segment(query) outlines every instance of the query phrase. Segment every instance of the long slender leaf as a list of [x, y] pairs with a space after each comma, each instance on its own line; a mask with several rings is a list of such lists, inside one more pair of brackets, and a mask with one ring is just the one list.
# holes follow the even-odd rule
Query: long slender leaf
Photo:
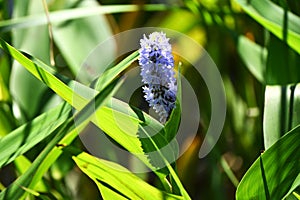
[[137, 60], [139, 55], [138, 52], [139, 51], [135, 51], [115, 66], [114, 67], [107, 70], [98, 78], [95, 84], [95, 88], [96, 90], [100, 90], [106, 86], [108, 82], [113, 80], [115, 78], [123, 71], [130, 66], [133, 62]]
[[[20, 156], [14, 160], [14, 165], [15, 163], [16, 168], [20, 175], [24, 174], [30, 167], [32, 164], [32, 163], [29, 159], [22, 155]], [[42, 178], [38, 183], [34, 189], [37, 191], [42, 192], [47, 192], [48, 188]]]
[[[139, 119], [130, 116], [136, 116], [133, 111], [127, 112], [130, 110], [129, 106], [115, 99], [108, 107], [116, 106], [112, 109], [120, 110], [123, 112], [114, 111], [107, 107], [104, 107], [96, 112], [96, 118], [93, 118], [93, 122], [129, 151], [135, 153], [143, 155], [145, 150], [143, 149], [140, 141], [137, 135], [134, 137], [129, 137], [127, 136], [137, 132], [140, 121]], [[53, 70], [40, 62], [33, 62], [3, 40], [0, 40], [2, 48], [11, 55], [23, 65], [29, 71], [35, 76], [42, 81], [57, 93], [57, 94], [74, 107], [79, 110], [87, 103], [87, 99], [83, 98], [83, 97], [76, 93], [59, 79], [55, 75]], [[164, 128], [157, 121], [150, 118], [146, 116], [147, 124], [151, 123], [152, 127], [151, 129], [155, 132], [149, 135], [154, 135]], [[164, 137], [160, 134], [157, 133], [156, 142], [160, 143], [162, 147], [168, 144], [167, 140], [161, 139]], [[123, 127], [128, 127], [128, 129], [120, 128], [118, 123], [122, 123]], [[140, 158], [147, 162], [147, 156]], [[148, 152], [154, 149], [150, 146], [149, 146]], [[81, 85], [75, 83], [73, 82], [75, 86], [76, 85]], [[102, 120], [98, 121], [97, 122], [97, 118]], [[118, 75], [114, 72], [114, 76]], [[128, 119], [128, 112], [130, 117]], [[132, 58], [136, 60], [136, 57]], [[109, 77], [108, 80], [112, 80]], [[109, 73], [110, 76], [113, 75]]]
[[[148, 115], [144, 114], [145, 121], [143, 126], [141, 125], [142, 121], [137, 118], [135, 114], [128, 105], [118, 100], [113, 100], [112, 103], [96, 111], [96, 113], [92, 120], [95, 124], [103, 130], [112, 138], [129, 151], [137, 156], [150, 168], [157, 173], [162, 173], [167, 175], [170, 171], [177, 184], [181, 184], [174, 170], [169, 165], [169, 163], [174, 162], [176, 158], [174, 154], [173, 145], [166, 140], [163, 134], [164, 130], [162, 125]], [[40, 62], [33, 62], [28, 58], [2, 40], [1, 41], [1, 47], [9, 53], [34, 75], [46, 84], [65, 100], [74, 107], [79, 110], [87, 103], [87, 100], [75, 92], [54, 75], [55, 72]], [[179, 185], [179, 187], [187, 197], [188, 196], [183, 187]], [[162, 168], [167, 166], [168, 170], [158, 171], [157, 170]], [[75, 82], [72, 83], [76, 86]], [[150, 139], [149, 137], [153, 135]]]
[[[239, 5], [254, 19], [263, 26], [279, 38], [285, 41], [285, 34], [288, 45], [300, 54], [300, 18], [294, 14], [290, 12], [285, 13], [285, 10], [281, 7], [275, 4], [268, 0], [236, 0]], [[284, 28], [287, 27], [287, 30]]]
[[58, 127], [66, 121], [70, 117], [71, 111], [71, 106], [64, 104], [62, 104], [57, 107], [45, 113], [34, 119], [34, 120], [23, 125], [6, 136], [7, 137], [0, 138], [0, 168], [8, 164], [20, 155], [26, 152], [33, 147], [38, 143], [47, 137]]
[[[138, 5], [116, 5], [98, 6], [79, 8], [50, 12], [50, 20], [52, 23], [59, 22], [67, 21], [68, 20], [82, 18], [102, 14], [118, 13], [125, 12], [131, 12], [143, 10], [148, 11], [160, 11], [169, 10], [170, 8], [169, 6], [162, 4], [147, 4], [142, 6]], [[0, 21], [0, 31], [10, 31], [11, 29], [31, 27], [34, 26], [38, 26], [47, 24], [47, 20], [45, 14], [37, 14], [33, 16], [21, 17], [16, 19], [10, 20]]]
[[117, 188], [119, 193], [124, 197], [128, 199], [183, 199], [183, 197], [178, 196], [166, 193], [159, 190], [140, 179], [125, 168], [115, 163], [100, 159], [98, 159], [86, 153], [82, 152], [75, 156], [72, 157], [80, 169], [96, 182], [102, 185], [102, 187], [105, 182], [106, 187]]
[[[44, 149], [35, 160], [29, 169], [11, 185], [0, 193], [0, 199], [18, 199], [22, 196], [25, 191], [24, 190], [20, 190], [20, 186], [27, 188], [31, 183], [32, 177], [41, 166], [44, 160], [61, 139], [63, 139], [68, 133], [72, 132], [78, 128], [80, 130], [88, 124], [92, 115], [94, 114], [94, 111], [101, 107], [107, 99], [111, 98], [112, 91], [116, 91], [116, 81], [109, 85], [99, 93], [91, 100], [89, 102], [86, 106], [75, 115], [67, 120], [67, 121], [56, 129], [53, 133], [55, 136]], [[76, 120], [77, 124], [73, 122]]]

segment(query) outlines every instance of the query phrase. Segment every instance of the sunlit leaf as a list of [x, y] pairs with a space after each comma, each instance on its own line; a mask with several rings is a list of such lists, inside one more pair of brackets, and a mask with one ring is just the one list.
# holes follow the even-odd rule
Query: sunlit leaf
[[[71, 117], [51, 133], [55, 136], [53, 138], [34, 161], [28, 170], [21, 176], [12, 184], [7, 188], [0, 193], [0, 199], [11, 199], [13, 198], [18, 199], [24, 194], [24, 190], [20, 190], [20, 186], [27, 188], [34, 181], [38, 181], [37, 179], [32, 181], [32, 176], [40, 172], [38, 171], [44, 172], [43, 167], [44, 167], [43, 162], [56, 145], [68, 134], [78, 130], [82, 130], [89, 122], [91, 117], [97, 109], [103, 106], [104, 102], [111, 98], [112, 92], [115, 92], [119, 86], [116, 86], [116, 81], [109, 85], [96, 95], [96, 97], [89, 101], [88, 104], [75, 115]], [[76, 124], [75, 125], [74, 120], [76, 120]], [[50, 163], [45, 163], [46, 165]]]
[[300, 124], [299, 114], [300, 100], [300, 93], [299, 84], [295, 85], [279, 86], [266, 86], [265, 93], [264, 115], [263, 122], [264, 140], [264, 144], [266, 149], [276, 142], [282, 135], [282, 134], [287, 132], [293, 128]]
[[237, 49], [240, 56], [246, 66], [249, 70], [260, 82], [265, 83], [266, 81], [266, 64], [267, 50], [264, 48], [258, 45], [244, 36], [239, 36], [238, 38]]
[[[283, 8], [275, 4], [268, 0], [236, 0], [241, 6], [250, 16], [267, 29], [279, 38], [285, 41], [285, 33], [286, 35], [287, 44], [300, 54], [300, 18], [294, 14], [288, 11], [286, 15]], [[286, 31], [284, 27], [288, 27]]]
[[299, 141], [300, 133], [300, 125], [295, 128], [281, 138], [261, 155], [248, 170], [241, 181], [237, 189], [236, 196], [236, 200], [243, 199], [281, 199], [287, 194], [300, 172], [299, 160], [294, 158], [300, 158], [300, 139]]
[[[142, 125], [142, 121], [137, 118], [133, 110], [125, 103], [113, 98], [112, 102], [96, 111], [95, 116], [91, 118], [91, 121], [109, 135], [113, 139], [144, 162], [150, 168], [157, 173], [162, 173], [166, 175], [171, 173], [177, 185], [180, 189], [183, 195], [188, 196], [174, 170], [168, 165], [176, 160], [175, 154], [173, 147], [174, 140], [170, 143], [164, 136], [164, 131], [163, 127], [160, 123], [144, 113], [145, 122]], [[61, 80], [56, 76], [53, 70], [41, 62], [29, 55], [26, 57], [11, 46], [1, 40], [1, 47], [5, 50], [17, 60], [35, 76], [42, 81], [66, 101], [77, 109], [80, 110], [89, 101], [76, 93]], [[158, 171], [156, 170], [166, 167], [169, 170]], [[73, 87], [76, 85], [81, 85], [78, 83], [73, 82]], [[86, 87], [86, 92], [93, 90]], [[29, 58], [30, 58], [36, 62], [32, 62]], [[116, 77], [118, 73], [114, 73]], [[120, 70], [123, 69], [121, 65]], [[132, 59], [136, 59], [134, 56]]]
[[85, 173], [93, 180], [107, 189], [112, 188], [117, 188], [117, 194], [121, 195], [128, 199], [183, 199], [183, 197], [178, 196], [166, 193], [159, 190], [145, 182], [133, 174], [125, 168], [115, 163], [108, 161], [96, 158], [86, 153], [82, 152], [72, 157], [80, 169]]
[[65, 122], [72, 113], [71, 111], [71, 107], [65, 104], [61, 104], [61, 105], [41, 115], [33, 120], [13, 131], [5, 137], [0, 138], [0, 152], [1, 150], [0, 159], [0, 167], [7, 165], [20, 155], [26, 152], [33, 147], [38, 143], [47, 137], [58, 127]]

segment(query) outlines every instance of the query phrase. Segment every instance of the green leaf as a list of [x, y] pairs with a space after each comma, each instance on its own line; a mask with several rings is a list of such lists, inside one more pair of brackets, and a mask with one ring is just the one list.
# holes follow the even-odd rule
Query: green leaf
[[[114, 188], [110, 188], [106, 186], [101, 184], [100, 182], [95, 179], [92, 179], [96, 184], [99, 189], [99, 190], [101, 193], [101, 195], [104, 200], [107, 199], [125, 200], [127, 200], [129, 199], [125, 197], [118, 193], [114, 191]], [[90, 176], [89, 176], [90, 178], [92, 177]]]
[[[50, 164], [43, 162], [45, 159], [53, 149], [67, 134], [72, 133], [78, 129], [81, 130], [87, 125], [95, 111], [102, 106], [107, 99], [111, 98], [112, 92], [113, 91], [115, 92], [120, 85], [120, 84], [116, 86], [117, 81], [115, 81], [104, 89], [96, 95], [96, 97], [89, 101], [87, 105], [75, 115], [67, 120], [65, 123], [60, 126], [52, 133], [54, 136], [53, 138], [34, 161], [29, 169], [11, 185], [0, 193], [0, 199], [19, 199], [23, 195], [24, 191], [20, 190], [20, 186], [27, 188], [33, 182], [37, 182], [40, 180], [34, 179], [33, 181], [32, 177], [36, 177], [36, 174], [43, 172], [44, 168], [43, 164]], [[74, 123], [75, 120], [78, 123]]]
[[294, 14], [290, 12], [285, 13], [284, 9], [268, 0], [236, 0], [241, 7], [254, 19], [272, 33], [282, 40], [286, 41], [288, 45], [300, 54], [300, 18]]
[[[50, 67], [38, 60], [28, 54], [25, 56], [20, 52], [0, 38], [0, 46], [4, 51], [10, 55], [16, 60], [24, 67], [33, 75], [38, 79], [43, 82], [57, 94], [66, 101], [70, 104], [72, 105], [72, 102], [75, 104], [74, 107], [78, 108], [82, 108], [87, 102], [88, 101], [79, 95], [74, 93], [70, 87], [63, 83], [63, 81], [56, 77], [56, 72]], [[35, 60], [34, 61], [34, 62], [30, 60], [31, 59]], [[77, 100], [73, 101], [73, 98]]]
[[11, 131], [14, 129], [15, 125], [15, 119], [12, 113], [12, 110], [9, 104], [5, 102], [1, 102], [0, 100], [0, 122], [1, 120], [0, 127], [0, 138], [6, 135]]
[[286, 86], [266, 86], [265, 93], [265, 100], [263, 120], [263, 124], [264, 144], [266, 150], [279, 139], [282, 135], [284, 133], [288, 131], [288, 123], [290, 98], [287, 92], [290, 92]]
[[[40, 113], [41, 109], [46, 103], [46, 99], [48, 99], [50, 94], [47, 90], [48, 88], [35, 78], [17, 62], [14, 62], [11, 73], [10, 84], [10, 91], [14, 99], [21, 108], [22, 112], [21, 113], [25, 120], [26, 121], [31, 119]], [[46, 25], [38, 27], [32, 27], [28, 29], [24, 29], [17, 32], [13, 32], [12, 38], [13, 44], [16, 48], [20, 49], [38, 57], [45, 62], [49, 64], [49, 41], [48, 30]], [[36, 13], [44, 13], [42, 1], [37, 1], [30, 0], [26, 1], [22, 1], [14, 3], [14, 14], [13, 18], [17, 18], [26, 15], [30, 16]], [[37, 45], [36, 41], [44, 45]]]
[[244, 36], [239, 36], [238, 38], [237, 49], [240, 56], [243, 61], [248, 69], [253, 75], [256, 79], [262, 83], [266, 83], [266, 66], [267, 50], [259, 45], [258, 45]]
[[282, 199], [288, 192], [300, 172], [299, 160], [300, 154], [299, 147], [300, 149], [300, 126], [298, 126], [292, 130], [280, 139], [260, 156], [249, 169], [244, 176], [241, 181], [237, 189], [236, 196], [236, 200], [243, 199]]
[[33, 147], [38, 143], [47, 137], [58, 127], [62, 124], [70, 117], [71, 111], [71, 106], [65, 104], [61, 104], [55, 108], [39, 116], [32, 121], [25, 124], [10, 133], [6, 136], [0, 139], [0, 168], [8, 164], [20, 155], [26, 152]]
[[[78, 19], [62, 23], [52, 23], [54, 42], [55, 40], [56, 45], [71, 68], [71, 71], [75, 74], [77, 79], [85, 83], [89, 83], [94, 79], [97, 74], [93, 74], [92, 72], [99, 72], [99, 69], [103, 68], [107, 66], [107, 62], [112, 60], [112, 58], [115, 58], [115, 50], [113, 42], [106, 46], [106, 51], [101, 53], [101, 58], [97, 57], [96, 63], [89, 63], [89, 68], [88, 70], [79, 70], [86, 58], [95, 47], [106, 39], [110, 37], [111, 35], [110, 27], [104, 15], [95, 15], [97, 16], [87, 17], [82, 19]], [[80, 8], [93, 7], [97, 7], [98, 5], [97, 1], [93, 0], [86, 0], [81, 2], [77, 5], [79, 9]], [[78, 35], [82, 35], [83, 37], [78, 38]]]
[[131, 64], [137, 60], [139, 55], [138, 51], [135, 51], [127, 57], [125, 58], [119, 63], [113, 67], [109, 69], [104, 72], [100, 76], [96, 81], [95, 85], [95, 89], [99, 91], [107, 85], [107, 83], [108, 83], [118, 76], [120, 73], [121, 72], [128, 68]]
[[284, 197], [283, 199], [287, 198], [290, 194], [292, 194], [293, 191], [299, 186], [300, 186], [300, 175], [299, 173], [292, 185], [289, 191]]
[[[141, 143], [137, 135], [134, 137], [127, 137], [130, 135], [136, 134], [139, 127], [140, 120], [133, 116], [136, 116], [134, 112], [130, 109], [128, 105], [117, 100], [115, 100], [108, 106], [117, 110], [115, 111], [107, 107], [104, 107], [96, 112], [96, 117], [91, 120], [112, 138], [131, 152], [143, 155], [145, 150], [141, 147]], [[75, 92], [54, 75], [55, 73], [53, 70], [38, 60], [28, 55], [27, 56], [36, 61], [33, 62], [3, 40], [0, 40], [1, 46], [7, 52], [17, 60], [29, 71], [40, 80], [44, 82], [47, 85], [66, 101], [74, 107], [79, 110], [87, 103], [87, 100]], [[156, 121], [146, 116], [147, 123], [151, 123], [153, 128], [151, 128], [154, 135], [164, 128]], [[164, 137], [159, 134], [157, 134], [156, 141], [163, 146], [169, 144], [163, 139], [158, 139]], [[143, 145], [148, 147], [149, 151], [153, 149], [153, 143], [148, 143], [151, 145]], [[144, 158], [140, 157], [145, 162], [147, 161], [147, 157], [145, 154]], [[115, 77], [121, 71], [117, 71], [113, 73]], [[73, 85], [79, 86], [80, 84], [72, 81]], [[121, 122], [122, 128], [119, 126]], [[110, 72], [108, 76], [111, 76]], [[105, 85], [105, 82], [101, 83]], [[102, 120], [97, 120], [97, 118]]]
[[176, 103], [175, 108], [172, 112], [169, 119], [165, 125], [164, 130], [165, 128], [165, 136], [167, 141], [169, 142], [173, 140], [177, 133], [178, 129], [180, 125], [181, 119], [181, 105], [182, 99], [181, 94], [182, 96], [181, 85], [181, 76], [180, 72], [181, 64], [180, 63], [178, 69], [179, 69], [178, 73], [177, 82], [177, 88]]
[[[166, 175], [171, 173], [177, 185], [180, 189], [183, 195], [189, 198], [172, 167], [170, 167], [169, 163], [174, 162], [176, 158], [173, 147], [175, 145], [169, 143], [164, 136], [164, 131], [163, 127], [160, 123], [144, 113], [145, 123], [138, 119], [136, 115], [129, 106], [129, 105], [113, 98], [112, 101], [97, 111], [91, 119], [94, 124], [101, 128], [104, 132], [130, 152], [134, 154], [156, 173], [162, 173]], [[29, 59], [23, 55], [18, 51], [4, 41], [0, 40], [1, 47], [5, 50], [23, 65], [29, 71], [40, 80], [42, 81], [66, 101], [78, 110], [80, 110], [89, 101], [76, 93], [61, 80], [56, 77], [52, 69], [28, 55]], [[84, 88], [81, 84], [74, 81], [70, 83], [74, 86], [76, 85]], [[168, 171], [156, 171], [163, 167], [167, 167]], [[91, 88], [85, 87], [85, 93], [86, 92], [93, 92]], [[34, 59], [33, 63], [29, 58]]]
[[265, 99], [263, 125], [264, 139], [265, 149], [269, 148], [273, 144], [282, 136], [282, 134], [287, 132], [293, 128], [300, 124], [299, 112], [300, 104], [300, 84], [295, 85], [279, 86], [266, 86], [265, 93]]
[[298, 67], [300, 64], [300, 54], [298, 54], [286, 44], [282, 41], [277, 38], [273, 35], [271, 35], [269, 40], [268, 49], [268, 55], [266, 65], [266, 76], [265, 80], [267, 84], [272, 85], [283, 85], [292, 83], [296, 83], [300, 82], [300, 68]]
[[291, 127], [296, 127], [299, 123], [300, 125], [300, 84], [296, 84], [298, 85], [291, 87], [291, 98], [293, 102], [293, 107], [290, 108], [290, 121]]
[[[108, 161], [96, 158], [86, 153], [82, 152], [73, 157], [73, 158], [79, 168], [93, 180], [98, 184], [96, 185], [101, 185], [107, 189], [113, 188], [117, 189], [118, 194], [127, 199], [183, 199], [183, 197], [178, 196], [161, 191], [150, 185], [139, 178], [133, 174], [125, 168], [115, 163]], [[107, 197], [112, 197], [110, 193], [108, 196], [107, 192], [103, 195]], [[100, 187], [101, 192], [103, 192]]]
[[[29, 168], [31, 166], [32, 162], [24, 156], [22, 155], [18, 157], [14, 160], [14, 162], [15, 166], [17, 170], [20, 175], [24, 174]], [[48, 188], [47, 187], [43, 181], [44, 180], [40, 180], [34, 189], [37, 191], [42, 192], [47, 192]]]
[[[80, 8], [68, 9], [57, 11], [50, 12], [50, 21], [53, 23], [67, 21], [73, 19], [88, 17], [101, 14], [121, 13], [124, 12], [133, 12], [142, 10], [149, 11], [164, 11], [173, 8], [177, 6], [171, 7], [164, 4], [146, 4], [144, 5], [117, 5], [97, 6]], [[47, 20], [44, 13], [40, 14], [36, 14], [32, 16], [27, 16], [9, 20], [5, 20], [0, 22], [0, 32], [9, 31], [13, 29], [17, 29], [30, 27], [43, 25], [47, 25]]]
[[[264, 84], [273, 85], [283, 85], [292, 83], [296, 83], [300, 81], [300, 69], [296, 66], [300, 66], [300, 55], [293, 50], [279, 39], [272, 35], [271, 34], [269, 43], [266, 49], [243, 36], [238, 36], [238, 42], [237, 46], [239, 55], [249, 70], [255, 77], [259, 81]], [[279, 48], [282, 51], [278, 51]]]

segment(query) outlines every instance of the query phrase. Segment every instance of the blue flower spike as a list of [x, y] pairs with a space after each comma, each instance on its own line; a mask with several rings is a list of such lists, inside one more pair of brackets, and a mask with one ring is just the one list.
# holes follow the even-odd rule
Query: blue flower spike
[[144, 96], [150, 107], [151, 107], [159, 114], [161, 123], [165, 123], [168, 119], [171, 112], [175, 107], [176, 96], [177, 90], [177, 86], [174, 69], [174, 59], [172, 53], [172, 48], [169, 42], [169, 38], [167, 38], [165, 33], [161, 32], [154, 32], [149, 35], [148, 39], [144, 33], [144, 35], [140, 42], [141, 47], [139, 51], [139, 64], [141, 67], [141, 71], [142, 81], [145, 85], [143, 88]]

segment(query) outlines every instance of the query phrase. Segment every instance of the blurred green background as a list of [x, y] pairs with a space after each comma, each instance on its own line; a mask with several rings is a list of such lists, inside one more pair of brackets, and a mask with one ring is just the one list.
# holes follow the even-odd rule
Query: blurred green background
[[[210, 122], [210, 98], [206, 87], [201, 78], [193, 76], [193, 68], [185, 61], [182, 72], [190, 82], [197, 95], [201, 112], [198, 132], [195, 138], [185, 138], [187, 142], [192, 142], [188, 149], [177, 161], [179, 176], [192, 199], [234, 199], [237, 186], [244, 174], [259, 155], [265, 150], [263, 132], [266, 85], [281, 85], [294, 84], [300, 81], [300, 69], [299, 48], [287, 43], [289, 23], [282, 22], [282, 35], [281, 39], [247, 14], [237, 0], [157, 0], [147, 1], [127, 0], [123, 1], [115, 0], [47, 0], [47, 6], [50, 13], [74, 8], [103, 6], [105, 14], [73, 13], [63, 13], [55, 19], [51, 18], [53, 36], [49, 34], [45, 8], [42, 0], [0, 0], [0, 36], [19, 50], [26, 52], [54, 67], [57, 72], [74, 79], [78, 78], [85, 83], [91, 80], [88, 74], [76, 76], [82, 63], [92, 49], [107, 38], [120, 32], [140, 27], [159, 27], [171, 29], [185, 34], [203, 46], [216, 64], [222, 76], [225, 88], [227, 104], [226, 120], [222, 134], [213, 150], [203, 159], [198, 159], [198, 153], [204, 138], [207, 127]], [[35, 78], [6, 54], [0, 51], [0, 137], [4, 136], [22, 124], [32, 119], [60, 102], [53, 92]], [[46, 177], [54, 193], [59, 193], [65, 199], [98, 199], [100, 195], [94, 183], [75, 167], [64, 153], [51, 168]], [[17, 177], [19, 172], [13, 164], [9, 164], [0, 170], [0, 185], [7, 186]], [[281, 17], [285, 19], [285, 11], [300, 16], [300, 2], [293, 0], [273, 0], [274, 5], [285, 9]], [[44, 141], [25, 155], [32, 161], [48, 141]], [[266, 5], [261, 12], [273, 15], [275, 21], [280, 13]], [[143, 177], [149, 182], [153, 183], [151, 173]], [[78, 138], [73, 145], [83, 148]], [[290, 127], [280, 129], [285, 132], [295, 126]], [[201, 57], [190, 48], [185, 49]], [[176, 61], [180, 61], [180, 57], [175, 57]], [[102, 61], [99, 54], [100, 66]]]

